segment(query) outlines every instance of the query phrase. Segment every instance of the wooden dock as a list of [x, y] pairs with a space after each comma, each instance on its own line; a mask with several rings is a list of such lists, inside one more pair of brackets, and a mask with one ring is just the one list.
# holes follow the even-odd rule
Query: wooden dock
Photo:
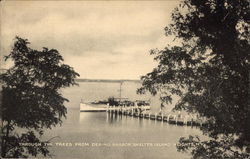
[[124, 107], [118, 106], [120, 107], [108, 107], [107, 109], [107, 113], [114, 113], [120, 115], [128, 116], [136, 118], [146, 119], [149, 120], [153, 120], [162, 122], [166, 122], [170, 124], [180, 125], [193, 126], [200, 126], [205, 125], [205, 118], [200, 118], [195, 115], [186, 115], [171, 113], [164, 113], [160, 114], [158, 113], [154, 113], [150, 112], [148, 108], [138, 107]]

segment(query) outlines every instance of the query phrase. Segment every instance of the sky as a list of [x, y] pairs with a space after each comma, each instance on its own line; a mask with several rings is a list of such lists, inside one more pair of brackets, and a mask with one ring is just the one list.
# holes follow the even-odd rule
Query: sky
[[164, 28], [171, 23], [171, 11], [178, 5], [179, 1], [172, 0], [170, 1], [34, 1], [1, 1], [1, 61], [2, 68], [8, 68], [13, 64], [10, 62], [3, 62], [2, 57], [10, 52], [13, 43], [13, 39], [17, 36], [28, 39], [31, 43], [30, 47], [39, 50], [43, 47], [53, 48], [58, 50], [64, 58], [64, 62], [72, 67], [80, 74], [80, 78], [95, 79], [138, 79], [143, 75], [152, 71], [157, 64], [149, 53], [150, 50], [157, 48], [161, 49], [170, 44], [174, 43], [172, 37], [165, 37]]

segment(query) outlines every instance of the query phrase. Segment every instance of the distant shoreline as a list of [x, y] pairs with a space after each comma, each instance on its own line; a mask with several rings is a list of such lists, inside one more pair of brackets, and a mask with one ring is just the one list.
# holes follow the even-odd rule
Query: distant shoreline
[[99, 82], [114, 83], [128, 82], [132, 82], [139, 83], [141, 82], [141, 80], [137, 80], [123, 79], [119, 80], [111, 79], [75, 79], [76, 82]]

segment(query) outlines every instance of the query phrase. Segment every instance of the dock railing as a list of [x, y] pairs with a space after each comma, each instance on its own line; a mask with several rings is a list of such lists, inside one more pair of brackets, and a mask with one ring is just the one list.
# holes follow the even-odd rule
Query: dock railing
[[153, 113], [148, 110], [150, 110], [150, 106], [141, 106], [136, 105], [132, 106], [107, 106], [107, 112], [110, 113], [117, 113], [121, 115], [129, 116], [144, 119], [155, 120], [157, 121], [166, 122], [170, 124], [182, 125], [193, 126], [201, 126], [205, 123], [206, 119], [201, 117], [199, 117], [196, 115], [191, 115], [193, 114], [188, 115], [180, 114], [176, 114], [171, 112], [165, 113]]

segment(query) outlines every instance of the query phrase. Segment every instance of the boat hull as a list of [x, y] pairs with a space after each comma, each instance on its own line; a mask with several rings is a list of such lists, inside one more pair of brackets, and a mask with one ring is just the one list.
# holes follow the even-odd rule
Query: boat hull
[[107, 106], [103, 105], [99, 106], [100, 105], [92, 105], [85, 103], [80, 103], [80, 112], [105, 112], [107, 110]]
[[80, 112], [106, 112], [106, 110], [80, 110]]
[[84, 103], [80, 103], [80, 112], [103, 112], [107, 111], [118, 110], [123, 111], [121, 110], [128, 111], [138, 109], [143, 110], [141, 111], [146, 111], [151, 109], [151, 107], [149, 106], [132, 106], [126, 107], [120, 106], [114, 107], [110, 107], [107, 105], [102, 104], [100, 105], [94, 104]]

